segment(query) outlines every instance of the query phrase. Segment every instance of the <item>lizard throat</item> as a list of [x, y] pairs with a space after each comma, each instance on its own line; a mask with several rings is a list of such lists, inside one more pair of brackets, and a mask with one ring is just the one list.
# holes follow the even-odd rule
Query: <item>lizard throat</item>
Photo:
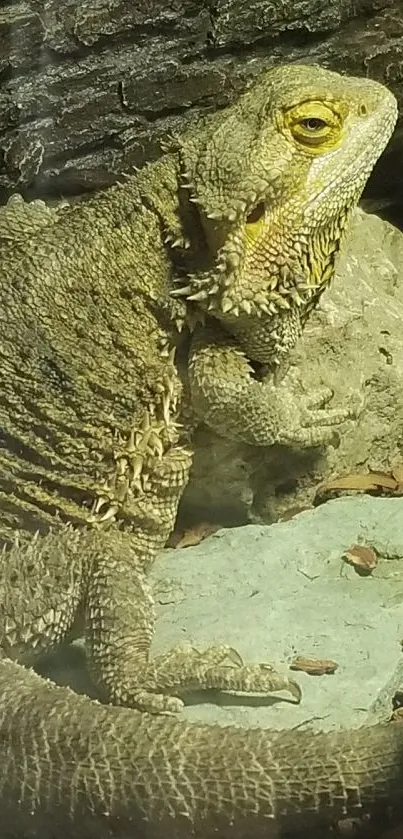
[[315, 232], [309, 230], [309, 225], [287, 241], [285, 236], [276, 248], [273, 239], [256, 250], [255, 254], [239, 256], [232, 246], [224, 245], [212, 270], [188, 276], [187, 285], [174, 291], [174, 296], [182, 296], [198, 305], [205, 312], [218, 319], [231, 334], [238, 338], [250, 358], [262, 363], [279, 362], [296, 342], [311, 311], [317, 305], [322, 294], [330, 283], [334, 273], [335, 259], [340, 247], [340, 240], [350, 212], [346, 211], [342, 216]]

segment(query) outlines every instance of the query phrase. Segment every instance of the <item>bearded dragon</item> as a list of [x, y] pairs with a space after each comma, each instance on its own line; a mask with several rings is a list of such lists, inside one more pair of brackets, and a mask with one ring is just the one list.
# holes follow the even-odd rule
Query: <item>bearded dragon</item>
[[[326, 736], [300, 732], [237, 731], [181, 724], [164, 716], [180, 712], [182, 691], [195, 687], [265, 693], [286, 688], [299, 701], [299, 686], [265, 664], [243, 664], [240, 654], [224, 643], [203, 651], [179, 648], [150, 659], [153, 611], [146, 571], [171, 531], [191, 465], [192, 413], [222, 434], [257, 444], [319, 445], [348, 414], [348, 409], [328, 407], [328, 388], [304, 396], [285, 375], [281, 383], [259, 381], [259, 364], [274, 369], [292, 346], [330, 279], [347, 219], [394, 127], [396, 100], [383, 86], [367, 79], [346, 78], [317, 67], [291, 65], [268, 71], [233, 105], [176, 139], [162, 158], [120, 184], [77, 205], [51, 210], [36, 201], [28, 207], [16, 197], [4, 208], [0, 222], [0, 532], [4, 542], [0, 578], [0, 809], [11, 831], [37, 832], [41, 837], [90, 836], [279, 836], [278, 832], [368, 810], [399, 795], [401, 788], [401, 734], [392, 725]], [[23, 665], [83, 630], [91, 668], [106, 706], [45, 682]], [[180, 358], [189, 375], [182, 381]]]

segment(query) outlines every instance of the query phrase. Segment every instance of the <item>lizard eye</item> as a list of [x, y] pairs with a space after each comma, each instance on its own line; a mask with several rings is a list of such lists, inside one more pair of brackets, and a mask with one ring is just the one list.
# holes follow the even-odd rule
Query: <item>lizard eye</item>
[[320, 153], [336, 146], [341, 141], [343, 126], [343, 121], [341, 113], [321, 101], [306, 101], [289, 109], [285, 114], [285, 126], [290, 131], [293, 138], [298, 144], [314, 153]]
[[300, 121], [300, 123], [307, 131], [314, 132], [325, 129], [326, 127], [326, 122], [318, 117], [309, 117]]
[[246, 224], [253, 224], [257, 222], [264, 216], [265, 210], [265, 205], [262, 201], [253, 208], [249, 214], [246, 219]]

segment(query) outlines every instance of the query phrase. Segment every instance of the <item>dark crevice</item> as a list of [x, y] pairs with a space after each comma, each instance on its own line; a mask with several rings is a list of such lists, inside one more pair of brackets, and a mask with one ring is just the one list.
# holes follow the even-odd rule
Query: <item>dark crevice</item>
[[290, 31], [280, 32], [278, 34], [264, 35], [257, 37], [249, 44], [247, 50], [244, 43], [235, 41], [222, 47], [215, 44], [207, 50], [207, 54], [211, 57], [213, 56], [246, 57], [249, 50], [253, 50], [254, 57], [263, 56], [267, 57], [267, 48], [286, 50], [301, 49], [309, 53], [309, 49], [323, 43], [335, 32], [329, 30], [326, 37], [325, 32], [310, 32], [309, 30]]

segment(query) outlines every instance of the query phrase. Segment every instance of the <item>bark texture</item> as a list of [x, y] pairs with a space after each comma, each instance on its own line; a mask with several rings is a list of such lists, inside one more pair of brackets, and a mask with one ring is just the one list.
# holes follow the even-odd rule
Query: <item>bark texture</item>
[[[77, 194], [109, 185], [122, 173], [159, 155], [163, 138], [209, 110], [222, 107], [233, 100], [247, 78], [270, 66], [288, 61], [319, 62], [332, 69], [372, 77], [390, 86], [401, 102], [403, 95], [401, 56], [403, 48], [403, 12], [401, 0], [267, 0], [148, 0], [28, 0], [3, 4], [0, 13], [0, 200], [17, 188], [28, 197], [40, 194]], [[372, 180], [369, 196], [391, 200], [400, 193], [401, 126]]]

